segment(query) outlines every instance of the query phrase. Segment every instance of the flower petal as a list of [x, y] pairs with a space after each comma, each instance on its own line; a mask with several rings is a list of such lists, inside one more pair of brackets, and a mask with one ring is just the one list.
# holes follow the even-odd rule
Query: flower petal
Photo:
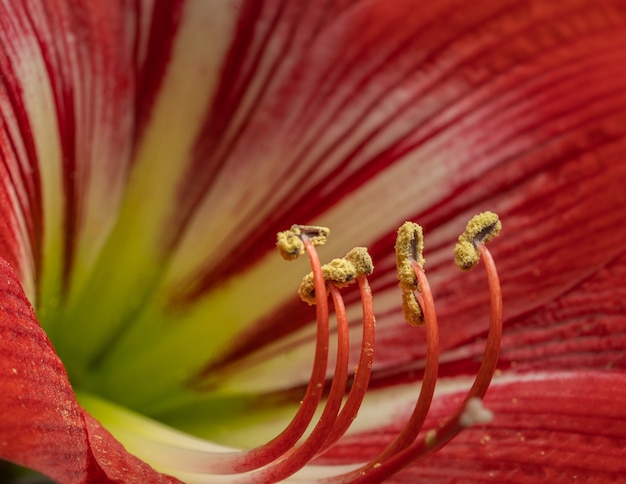
[[[493, 422], [484, 427], [473, 427], [466, 430], [442, 450], [399, 474], [393, 481], [400, 482], [423, 480], [430, 482], [517, 482], [558, 481], [575, 479], [585, 482], [613, 482], [626, 472], [626, 463], [623, 458], [623, 448], [626, 443], [626, 377], [623, 373], [597, 372], [540, 373], [530, 376], [495, 379], [485, 399], [485, 405], [496, 414]], [[396, 434], [398, 427], [390, 426], [375, 435], [368, 435], [367, 444], [359, 434], [346, 439], [335, 449], [321, 460], [325, 464], [350, 462], [366, 453], [373, 453]], [[462, 400], [463, 394], [451, 393], [436, 399], [428, 424], [435, 427], [447, 417]]]
[[[26, 152], [42, 162], [42, 202], [37, 202], [36, 177], [27, 177], [17, 191], [25, 221], [14, 210], [6, 232], [26, 244], [9, 259], [22, 272], [29, 271], [27, 241], [40, 225], [46, 227], [42, 310], [52, 312], [51, 334], [79, 383], [134, 407], [156, 413], [201, 397], [188, 383], [193, 379], [220, 380], [224, 388], [241, 376], [232, 367], [258, 361], [258, 354], [242, 359], [260, 348], [275, 356], [272, 342], [310, 323], [311, 313], [292, 300], [301, 267], [269, 255], [275, 232], [293, 223], [322, 219], [336, 229], [333, 254], [361, 244], [371, 245], [378, 267], [373, 286], [377, 296], [380, 336], [378, 367], [400, 377], [419, 377], [420, 335], [410, 347], [398, 304], [390, 252], [394, 227], [408, 217], [426, 226], [428, 267], [444, 321], [452, 321], [441, 343], [471, 359], [474, 339], [485, 334], [481, 317], [487, 293], [459, 298], [480, 281], [480, 275], [453, 275], [442, 261], [468, 214], [488, 208], [498, 210], [511, 236], [493, 245], [501, 268], [509, 318], [523, 318], [605, 268], [622, 250], [626, 212], [623, 194], [625, 137], [624, 15], [620, 2], [484, 2], [469, 11], [450, 1], [423, 4], [377, 1], [354, 3], [243, 2], [234, 4], [201, 0], [142, 8], [132, 2], [73, 10], [59, 2], [48, 3], [53, 26], [40, 3], [2, 4], [6, 31], [25, 29], [1, 42], [18, 50], [27, 62], [2, 66], [15, 77], [1, 107], [15, 110], [4, 138], [23, 136], [5, 172], [26, 171]], [[113, 205], [122, 212], [114, 227], [108, 196], [90, 169], [105, 169], [115, 159]], [[65, 307], [55, 308], [68, 268], [76, 270]], [[61, 235], [67, 227], [81, 227], [94, 224], [70, 243]], [[29, 204], [47, 207], [41, 220], [30, 221]], [[74, 184], [69, 169], [74, 163], [84, 184]], [[72, 33], [59, 49], [61, 25]], [[300, 359], [309, 341], [304, 340], [292, 353]], [[571, 249], [571, 233], [587, 243]], [[288, 388], [301, 384], [297, 376], [279, 385]], [[87, 56], [71, 35], [88, 42]], [[83, 77], [93, 81], [78, 94]], [[147, 88], [139, 94], [126, 84]], [[23, 124], [24, 110], [33, 124]], [[59, 51], [59, 60], [44, 54]], [[89, 154], [91, 143], [101, 148]]]
[[[397, 207], [425, 225], [427, 269], [434, 286], [442, 318], [454, 325], [441, 342], [451, 349], [483, 334], [482, 312], [488, 294], [480, 293], [465, 298], [467, 288], [480, 284], [480, 274], [455, 275], [447, 261], [450, 247], [464, 223], [463, 218], [489, 207], [499, 212], [504, 223], [503, 239], [494, 243], [494, 252], [503, 273], [503, 286], [509, 318], [531, 312], [599, 270], [622, 251], [625, 200], [621, 186], [626, 174], [620, 161], [624, 153], [624, 75], [611, 74], [613, 67], [621, 68], [611, 59], [625, 51], [609, 48], [614, 39], [608, 16], [605, 30], [594, 32], [597, 25], [589, 20], [589, 31], [567, 30], [556, 18], [548, 17], [546, 21], [526, 24], [530, 29], [553, 29], [551, 50], [540, 53], [541, 43], [525, 42], [526, 34], [510, 38], [506, 51], [527, 55], [521, 63], [504, 56], [493, 45], [480, 59], [473, 58], [473, 67], [502, 61], [502, 71], [484, 72], [476, 89], [454, 103], [440, 105], [441, 117], [450, 119], [434, 137], [413, 146], [416, 156], [432, 152], [432, 161], [426, 159], [412, 160], [416, 191], [400, 189], [412, 172], [394, 174], [391, 166], [384, 177], [372, 180], [372, 193], [358, 198], [368, 215], [361, 216], [371, 224], [377, 212], [369, 200], [379, 200], [373, 191], [393, 188], [379, 212], [399, 196], [407, 196], [406, 204]], [[394, 312], [380, 319], [382, 347], [394, 349], [379, 356], [378, 362], [389, 365], [422, 357], [419, 351], [395, 343], [406, 340], [411, 329], [401, 325], [385, 326], [385, 321], [400, 322], [394, 276], [386, 271], [392, 267], [393, 258], [388, 255], [392, 240], [390, 232], [377, 239], [372, 247], [380, 279], [374, 285], [378, 310]], [[421, 177], [440, 191], [431, 201], [432, 208], [419, 208], [432, 193], [427, 189], [417, 196], [421, 171], [428, 174]], [[450, 164], [445, 185], [438, 187], [433, 178], [441, 158]], [[243, 342], [258, 345], [263, 341], [260, 329]], [[568, 26], [583, 10], [572, 10]], [[350, 218], [347, 207], [336, 218]], [[568, 45], [556, 32], [572, 39]], [[590, 52], [606, 42], [597, 55]], [[273, 334], [267, 327], [261, 328], [264, 334]], [[454, 147], [459, 152], [454, 156], [448, 152]], [[276, 317], [276, 325], [286, 323]], [[575, 243], [584, 238], [587, 244]]]
[[49, 2], [0, 2], [0, 43], [3, 48], [2, 68], [5, 93], [0, 108], [3, 113], [6, 162], [12, 172], [12, 181], [20, 197], [20, 209], [28, 225], [31, 256], [31, 276], [37, 279], [38, 287], [28, 291], [30, 297], [41, 296], [41, 305], [50, 310], [57, 306], [72, 278], [80, 279], [91, 265], [113, 224], [127, 174], [133, 142], [133, 94], [132, 71], [128, 68], [133, 56], [133, 27], [126, 20], [133, 8], [129, 2], [116, 3], [98, 0], [89, 3], [54, 0]]
[[0, 341], [2, 389], [0, 393], [0, 457], [41, 472], [60, 482], [179, 482], [156, 473], [153, 469], [125, 451], [123, 447], [87, 413], [77, 403], [63, 366], [44, 332], [39, 325], [15, 275], [7, 263], [0, 259]]

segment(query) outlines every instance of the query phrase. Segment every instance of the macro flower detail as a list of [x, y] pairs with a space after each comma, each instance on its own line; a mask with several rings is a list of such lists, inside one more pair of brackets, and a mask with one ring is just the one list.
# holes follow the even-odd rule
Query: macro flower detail
[[[626, 474], [626, 253], [626, 0], [478, 0], [469, 8], [461, 0], [0, 0], [0, 459], [0, 482], [34, 469], [61, 483], [110, 482], [199, 482], [325, 479], [402, 482], [616, 482]], [[321, 262], [311, 264], [303, 238], [319, 244], [331, 234], [319, 226], [334, 229], [328, 244], [314, 246]], [[484, 254], [482, 244], [498, 231], [501, 218], [505, 231]], [[278, 232], [283, 259], [273, 250]], [[488, 323], [502, 319], [502, 334]]]
[[[143, 441], [142, 452], [160, 465], [173, 466], [176, 474], [185, 475], [192, 481], [223, 475], [241, 475], [241, 480], [231, 476], [227, 482], [279, 482], [295, 474], [315, 457], [331, 447], [344, 435], [357, 415], [368, 386], [375, 351], [373, 298], [367, 278], [375, 268], [366, 248], [360, 247], [349, 251], [343, 259], [335, 259], [329, 264], [321, 265], [315, 246], [324, 244], [329, 234], [327, 228], [295, 225], [289, 230], [278, 234], [277, 248], [286, 260], [294, 260], [305, 252], [308, 256], [313, 271], [303, 279], [299, 292], [302, 300], [316, 306], [318, 331], [314, 363], [306, 393], [296, 414], [284, 431], [264, 445], [245, 451], [211, 451], [175, 442]], [[432, 294], [424, 270], [422, 227], [409, 221], [399, 229], [396, 247], [398, 277], [404, 299], [409, 291], [418, 306], [419, 318], [427, 333], [428, 348], [425, 375], [414, 410], [405, 427], [386, 449], [369, 462], [331, 476], [330, 465], [317, 476], [314, 466], [302, 474], [304, 479], [320, 479], [324, 482], [380, 482], [442, 447], [465, 428], [490, 422], [493, 415], [480, 404], [496, 368], [502, 328], [502, 302], [498, 277], [492, 258], [484, 243], [499, 233], [500, 223], [494, 213], [484, 213], [471, 219], [455, 250], [457, 254], [471, 245], [470, 250], [485, 260], [491, 296], [491, 324], [483, 363], [471, 388], [456, 412], [438, 429], [429, 431], [421, 439], [417, 438], [433, 398], [439, 358], [438, 325]], [[340, 290], [351, 283], [358, 284], [362, 305], [362, 333], [360, 356], [346, 400], [341, 404], [348, 388], [349, 364], [349, 325], [344, 302]], [[174, 482], [165, 476], [156, 477], [144, 464], [125, 456], [125, 451], [88, 415], [77, 409], [74, 418], [86, 420], [89, 438], [105, 443], [105, 457], [98, 463], [105, 466], [114, 456], [117, 465], [128, 460], [135, 470], [130, 480], [144, 479]], [[322, 413], [308, 436], [301, 440], [321, 403], [326, 379], [330, 340], [328, 296], [332, 299], [337, 325], [336, 364]], [[31, 349], [29, 343], [20, 341], [10, 345], [14, 351], [45, 353], [40, 349]], [[42, 378], [51, 378], [45, 373], [48, 368], [55, 379], [60, 372], [53, 362], [44, 364]], [[111, 475], [90, 473], [89, 480], [116, 480], [114, 469]], [[405, 306], [407, 322], [415, 319], [415, 307]], [[45, 338], [35, 343], [44, 345], [49, 353], [51, 349]], [[77, 476], [64, 475], [63, 480], [84, 480]], [[463, 257], [458, 267], [468, 270]], [[24, 295], [13, 292], [13, 297], [19, 300]], [[21, 316], [34, 322], [34, 315]], [[22, 371], [13, 368], [12, 373], [17, 375]], [[10, 288], [4, 289], [5, 299]]]
[[[380, 482], [444, 445], [465, 427], [491, 421], [491, 413], [482, 407], [481, 400], [495, 371], [502, 328], [502, 302], [498, 277], [492, 258], [484, 243], [497, 235], [501, 226], [496, 214], [485, 212], [471, 219], [454, 252], [468, 251], [467, 244], [471, 245], [470, 251], [476, 253], [475, 266], [481, 254], [486, 261], [491, 297], [491, 324], [484, 361], [471, 389], [455, 415], [436, 430], [432, 430], [420, 440], [415, 440], [424, 421], [434, 393], [439, 356], [437, 320], [432, 296], [424, 271], [422, 228], [416, 224], [407, 222], [399, 229], [396, 244], [398, 276], [404, 300], [409, 292], [419, 308], [404, 304], [406, 321], [414, 321], [417, 317], [412, 313], [417, 310], [419, 318], [426, 327], [428, 348], [424, 379], [414, 411], [403, 430], [385, 450], [368, 463], [346, 474], [327, 478], [327, 482]], [[277, 246], [287, 259], [293, 259], [293, 237], [301, 238], [304, 249], [297, 249], [298, 254], [305, 250], [308, 254], [314, 272], [306, 276], [300, 289], [301, 299], [318, 307], [318, 324], [327, 327], [328, 309], [324, 302], [330, 292], [337, 317], [338, 345], [337, 363], [330, 392], [321, 417], [313, 432], [295, 452], [307, 446], [312, 446], [310, 457], [327, 448], [340, 438], [354, 419], [366, 390], [374, 352], [374, 339], [366, 327], [374, 324], [371, 293], [366, 277], [373, 272], [373, 264], [365, 248], [352, 249], [343, 259], [337, 259], [321, 267], [314, 247], [324, 242], [329, 232], [327, 228], [319, 228], [294, 226], [290, 231], [279, 234]], [[359, 364], [355, 370], [354, 382], [341, 414], [337, 416], [342, 397], [346, 391], [348, 326], [344, 303], [339, 290], [351, 282], [358, 282], [362, 301], [364, 330]], [[282, 461], [262, 472], [261, 483], [266, 479], [272, 481], [284, 479], [288, 475], [280, 472], [284, 466], [288, 469], [293, 456], [288, 454]], [[314, 391], [312, 385], [321, 390], [322, 382], [315, 382], [314, 371], [307, 391]], [[324, 351], [322, 368], [326, 366], [326, 355]], [[309, 392], [301, 404], [308, 404]], [[467, 271], [467, 265], [463, 263], [459, 267]], [[312, 397], [317, 406], [320, 397]], [[311, 291], [311, 278], [315, 287]], [[359, 381], [364, 375], [365, 381]]]

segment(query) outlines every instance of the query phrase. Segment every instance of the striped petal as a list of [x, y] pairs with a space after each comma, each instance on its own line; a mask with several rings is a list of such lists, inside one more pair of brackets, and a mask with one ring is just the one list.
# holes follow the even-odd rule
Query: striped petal
[[[333, 227], [333, 246], [322, 255], [342, 254], [354, 245], [368, 245], [377, 263], [374, 287], [379, 334], [374, 384], [384, 393], [392, 384], [421, 378], [424, 336], [403, 324], [391, 252], [395, 227], [405, 219], [419, 220], [426, 228], [428, 268], [446, 329], [442, 334], [444, 375], [464, 375], [474, 369], [486, 329], [482, 317], [488, 294], [471, 290], [484, 284], [480, 274], [460, 275], [450, 270], [448, 251], [469, 215], [488, 209], [498, 210], [509, 235], [493, 247], [500, 266], [510, 334], [506, 336], [503, 369], [510, 371], [624, 368], [621, 293], [625, 208], [623, 155], [626, 150], [625, 14], [623, 1], [483, 1], [469, 10], [454, 2], [376, 1], [326, 2], [175, 0], [159, 2], [60, 1], [19, 3], [0, 1], [0, 68], [4, 77], [0, 90], [1, 204], [7, 214], [0, 229], [2, 255], [16, 272], [76, 386], [206, 437], [250, 437], [250, 421], [259, 423], [259, 435], [270, 435], [264, 412], [288, 414], [300, 399], [311, 361], [314, 311], [294, 299], [303, 265], [282, 263], [272, 252], [275, 232], [295, 223], [322, 222]], [[349, 316], [359, 317], [359, 300], [355, 293], [347, 294]]]
[[[585, 482], [613, 482], [620, 479], [626, 470], [623, 455], [626, 394], [624, 390], [625, 377], [623, 373], [607, 372], [539, 372], [531, 376], [504, 378], [492, 384], [486, 402], [496, 415], [494, 421], [486, 426], [469, 429], [439, 452], [397, 476], [395, 482], [425, 481], [435, 483], [464, 482], [513, 482], [520, 483], [544, 481], [578, 480]], [[373, 455], [397, 433], [399, 423], [395, 422], [364, 438], [361, 434], [347, 439], [319, 462], [337, 465], [354, 460], [358, 456]], [[455, 391], [444, 391], [435, 402], [426, 427], [435, 427], [453, 411], [463, 396]]]
[[80, 2], [55, 1], [49, 2], [1, 2], [0, 43], [3, 47], [2, 68], [4, 82], [2, 102], [4, 150], [7, 192], [15, 191], [14, 211], [24, 219], [19, 234], [23, 254], [15, 261], [28, 285], [29, 296], [34, 300], [40, 295], [40, 306], [50, 308], [58, 306], [69, 280], [91, 266], [113, 223], [129, 168], [134, 118], [132, 110], [134, 94], [132, 74], [128, 68], [132, 60], [132, 27], [126, 19], [132, 9], [115, 7], [109, 2], [94, 2], [88, 6]]

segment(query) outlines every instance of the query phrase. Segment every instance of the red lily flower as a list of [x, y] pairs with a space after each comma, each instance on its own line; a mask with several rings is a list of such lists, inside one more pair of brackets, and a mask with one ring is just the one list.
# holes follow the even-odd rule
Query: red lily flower
[[[0, 1], [0, 201], [3, 215], [0, 230], [0, 457], [65, 482], [265, 481], [289, 477], [301, 463], [313, 462], [292, 479], [311, 480], [329, 472], [338, 483], [362, 478], [345, 465], [365, 462], [363, 483], [393, 475], [399, 480], [523, 482], [566, 479], [611, 481], [626, 473], [626, 372], [626, 245], [626, 0], [572, 0], [565, 2], [482, 0], [478, 2], [355, 0], [310, 1], [104, 0]], [[495, 210], [504, 224], [503, 237], [493, 243], [505, 309], [499, 369], [483, 403], [496, 415], [491, 422], [467, 429], [435, 454], [461, 427], [490, 420], [478, 401], [465, 399], [475, 374], [491, 380], [489, 313], [497, 321], [495, 270], [461, 273], [451, 264], [451, 250], [467, 219], [484, 210]], [[274, 235], [295, 223], [322, 223], [334, 229], [328, 246], [320, 249], [322, 259], [366, 244], [377, 268], [372, 274], [350, 273], [360, 287], [338, 290], [344, 281], [329, 281], [309, 244], [314, 310], [293, 297], [305, 267], [300, 261], [287, 264], [273, 252]], [[417, 220], [425, 229], [428, 284], [415, 254], [410, 264], [416, 287], [401, 289], [423, 310], [426, 330], [405, 324], [392, 249], [397, 228], [404, 220]], [[348, 434], [340, 439], [339, 422], [350, 423], [359, 405], [337, 418], [348, 370], [360, 365], [352, 386], [357, 389], [369, 359], [359, 335], [372, 326], [375, 311], [377, 329], [369, 391]], [[296, 445], [307, 425], [297, 419], [282, 451], [273, 439], [297, 412], [303, 397], [306, 410], [325, 405], [317, 429]], [[417, 433], [407, 422], [416, 403], [425, 431], [414, 441], [383, 451], [396, 436]], [[338, 328], [331, 333], [331, 369], [326, 376], [324, 324], [328, 311], [336, 313]], [[438, 368], [439, 382], [428, 416], [427, 388]], [[251, 448], [269, 441], [262, 451], [231, 453], [220, 446]], [[306, 244], [312, 234], [306, 230], [295, 238]]]

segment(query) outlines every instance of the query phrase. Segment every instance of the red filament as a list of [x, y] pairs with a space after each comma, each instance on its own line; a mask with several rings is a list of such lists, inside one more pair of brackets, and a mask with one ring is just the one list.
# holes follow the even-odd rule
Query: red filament
[[[361, 301], [362, 321], [362, 334], [359, 361], [349, 393], [345, 397], [349, 374], [349, 323], [340, 288], [331, 281], [324, 280], [324, 274], [314, 244], [306, 233], [300, 233], [313, 273], [317, 323], [316, 345], [313, 366], [307, 389], [297, 413], [283, 431], [268, 443], [247, 451], [222, 453], [209, 456], [200, 467], [215, 474], [246, 474], [238, 477], [230, 476], [229, 482], [277, 482], [294, 474], [313, 459], [329, 449], [344, 435], [356, 417], [367, 390], [372, 370], [375, 342], [375, 319], [372, 294], [366, 275], [360, 274], [356, 276]], [[439, 341], [438, 324], [433, 297], [425, 272], [418, 262], [411, 262], [418, 284], [414, 296], [422, 311], [426, 336], [426, 352], [423, 381], [412, 413], [398, 436], [376, 457], [352, 471], [332, 477], [324, 478], [322, 482], [343, 483], [379, 483], [408, 466], [414, 464], [442, 447], [469, 425], [483, 422], [481, 415], [489, 414], [480, 405], [496, 369], [502, 332], [502, 299], [499, 280], [494, 261], [484, 243], [477, 241], [476, 246], [485, 267], [490, 295], [490, 322], [485, 351], [478, 373], [463, 402], [452, 416], [436, 431], [423, 432], [422, 428], [434, 397], [439, 361]], [[337, 324], [337, 348], [332, 380], [320, 417], [307, 435], [303, 437], [322, 401], [327, 374], [330, 340], [328, 295], [332, 298]]]

